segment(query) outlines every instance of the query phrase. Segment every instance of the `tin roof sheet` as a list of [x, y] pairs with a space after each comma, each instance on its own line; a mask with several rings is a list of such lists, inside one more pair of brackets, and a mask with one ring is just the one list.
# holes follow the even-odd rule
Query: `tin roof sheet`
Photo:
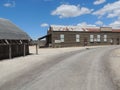
[[28, 39], [30, 40], [31, 39], [29, 35], [23, 31], [10, 21], [6, 19], [0, 18], [0, 39], [13, 39], [11, 40], [16, 39], [27, 40], [25, 39], [29, 40]]
[[[101, 27], [88, 27], [74, 26], [70, 26], [56, 25], [52, 25], [50, 26], [52, 31], [79, 31], [92, 32], [101, 32]], [[112, 29], [112, 32], [120, 32], [120, 29]], [[103, 26], [102, 28], [104, 28]]]

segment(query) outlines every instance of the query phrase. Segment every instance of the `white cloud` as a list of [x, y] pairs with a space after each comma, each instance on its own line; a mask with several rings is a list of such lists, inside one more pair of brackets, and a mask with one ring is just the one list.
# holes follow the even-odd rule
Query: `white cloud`
[[94, 23], [97, 25], [102, 26], [103, 24], [103, 22], [102, 21], [98, 21]]
[[89, 9], [85, 7], [81, 7], [78, 5], [79, 6], [73, 5], [64, 4], [60, 5], [60, 6], [55, 9], [57, 10], [52, 11], [51, 15], [58, 15], [60, 19], [61, 18], [65, 18], [74, 17], [81, 16], [82, 15], [91, 13], [93, 10], [94, 9]]
[[44, 27], [48, 27], [50, 25], [46, 23], [44, 23], [39, 26]]
[[114, 28], [120, 28], [120, 20], [117, 20], [115, 21], [108, 25]]
[[4, 6], [7, 7], [11, 7], [11, 3], [5, 3]]
[[93, 4], [96, 5], [102, 4], [103, 3], [107, 1], [105, 0], [95, 0]]
[[11, 2], [4, 3], [3, 6], [6, 7], [15, 7], [16, 4], [15, 1], [9, 1]]
[[105, 5], [103, 8], [94, 12], [93, 11], [93, 15], [99, 15], [97, 16], [101, 17], [105, 15], [107, 15], [107, 18], [120, 17], [120, 0], [118, 1], [117, 1], [113, 3]]
[[81, 22], [83, 23], [78, 23], [77, 26], [87, 26], [87, 23], [85, 22]]
[[85, 27], [89, 26], [87, 27], [95, 27], [97, 26], [92, 24], [88, 24], [85, 22], [81, 22], [83, 23], [78, 23], [77, 26]]
[[106, 17], [111, 18], [118, 16], [120, 16], [120, 8], [115, 10], [111, 13], [107, 15], [109, 16]]

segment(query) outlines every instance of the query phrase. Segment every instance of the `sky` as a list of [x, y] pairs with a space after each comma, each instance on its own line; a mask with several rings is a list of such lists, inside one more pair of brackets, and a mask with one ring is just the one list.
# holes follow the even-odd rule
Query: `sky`
[[11, 21], [31, 36], [31, 38], [35, 40], [47, 34], [47, 31], [50, 25], [64, 25], [83, 26], [97, 26], [101, 27], [103, 26], [116, 28], [120, 28], [120, 0], [0, 0], [0, 18], [3, 18], [8, 19]]

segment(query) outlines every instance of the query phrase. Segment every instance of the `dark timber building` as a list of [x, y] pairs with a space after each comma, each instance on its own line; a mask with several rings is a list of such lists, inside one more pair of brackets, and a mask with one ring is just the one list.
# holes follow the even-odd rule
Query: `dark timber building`
[[29, 54], [29, 49], [28, 45], [31, 38], [24, 32], [11, 22], [9, 20], [5, 19], [2, 19], [1, 17], [0, 22], [0, 59], [4, 59], [11, 58], [18, 56], [24, 56]]
[[85, 46], [90, 45], [88, 46], [97, 45], [119, 45], [120, 43], [120, 29], [113, 29], [110, 27], [87, 27], [71, 26], [63, 26], [57, 25], [59, 26], [53, 25], [49, 28], [47, 35], [43, 36], [44, 37], [39, 38], [39, 41], [44, 38], [46, 38], [46, 46], [57, 47], [63, 47], [80, 46]]

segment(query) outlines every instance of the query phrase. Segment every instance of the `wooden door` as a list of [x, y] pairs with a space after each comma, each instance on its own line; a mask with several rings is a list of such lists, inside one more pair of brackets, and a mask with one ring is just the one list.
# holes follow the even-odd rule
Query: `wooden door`
[[87, 38], [84, 38], [84, 46], [88, 46], [87, 45], [88, 41], [87, 43]]
[[117, 45], [119, 45], [120, 44], [119, 40], [120, 41], [118, 37], [117, 39], [116, 42], [117, 40]]

